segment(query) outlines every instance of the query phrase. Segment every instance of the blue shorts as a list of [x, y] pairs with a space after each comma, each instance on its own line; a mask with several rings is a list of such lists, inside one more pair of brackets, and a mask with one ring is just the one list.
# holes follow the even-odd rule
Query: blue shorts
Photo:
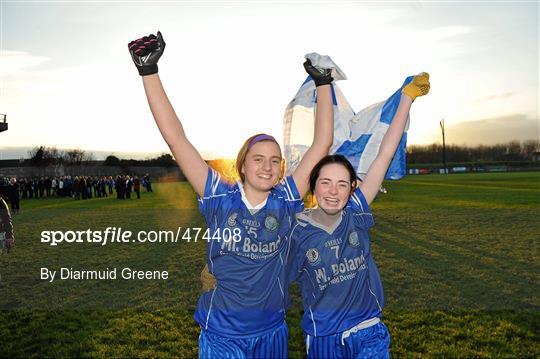
[[247, 338], [230, 338], [220, 336], [202, 329], [199, 338], [199, 358], [237, 358], [241, 359], [256, 358], [288, 358], [288, 329], [285, 322], [275, 329], [258, 336]]
[[389, 353], [390, 335], [385, 325], [381, 321], [373, 326], [353, 332], [349, 336], [344, 337], [343, 333], [317, 337], [306, 335], [306, 348], [308, 358], [330, 358], [334, 359], [349, 358], [353, 358], [357, 359], [364, 358], [390, 358]]

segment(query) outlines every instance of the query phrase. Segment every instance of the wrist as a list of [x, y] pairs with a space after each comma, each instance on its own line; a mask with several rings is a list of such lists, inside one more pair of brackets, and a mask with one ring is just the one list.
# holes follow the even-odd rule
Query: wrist
[[317, 82], [316, 85], [317, 90], [322, 91], [330, 91], [331, 89], [330, 83], [326, 83], [317, 85]]
[[330, 84], [330, 82], [319, 83], [315, 82], [315, 86], [318, 88], [325, 86], [329, 86]]
[[324, 86], [330, 85], [333, 80], [334, 79], [330, 76], [331, 77], [319, 78], [314, 78], [314, 82], [317, 88]]
[[411, 97], [413, 96], [404, 91], [402, 91], [402, 94], [405, 95], [401, 97], [402, 102], [407, 102], [412, 103], [415, 99], [415, 97]]
[[138, 71], [140, 76], [146, 76], [158, 73], [158, 68], [157, 64], [154, 64], [150, 65], [142, 66], [138, 67]]

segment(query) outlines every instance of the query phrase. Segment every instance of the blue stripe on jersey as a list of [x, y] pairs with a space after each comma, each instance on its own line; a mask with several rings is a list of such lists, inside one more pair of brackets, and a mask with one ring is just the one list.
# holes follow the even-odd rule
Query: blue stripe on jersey
[[229, 358], [233, 359], [240, 358], [287, 358], [288, 352], [288, 332], [287, 325], [284, 323], [276, 329], [256, 337], [247, 338], [243, 339], [222, 337], [202, 329], [199, 338], [199, 358], [211, 359], [220, 358]]
[[384, 303], [382, 284], [379, 273], [371, 252], [368, 230], [374, 223], [370, 208], [361, 191], [357, 189], [353, 194], [339, 221], [331, 228], [327, 228], [313, 221], [307, 211], [297, 217], [297, 224], [291, 233], [291, 246], [288, 260], [289, 280], [295, 276], [299, 282], [303, 299], [304, 311], [302, 326], [306, 333], [313, 336], [325, 336], [344, 331], [365, 320], [380, 316]]
[[290, 230], [295, 214], [303, 209], [303, 203], [292, 177], [286, 177], [271, 190], [265, 203], [258, 210], [248, 208], [243, 197], [241, 183], [231, 184], [224, 182], [216, 171], [209, 169], [204, 196], [199, 199], [199, 207], [207, 222], [211, 239], [207, 249], [209, 268], [216, 278], [218, 283], [215, 290], [202, 294], [195, 313], [195, 319], [204, 329], [224, 337], [243, 338], [255, 336], [277, 327], [283, 323], [287, 301], [284, 257], [289, 246]]

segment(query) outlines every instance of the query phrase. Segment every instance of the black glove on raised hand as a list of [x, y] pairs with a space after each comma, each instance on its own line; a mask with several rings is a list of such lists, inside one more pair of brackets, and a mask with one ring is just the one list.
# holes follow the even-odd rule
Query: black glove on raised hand
[[303, 64], [306, 71], [313, 79], [315, 83], [316, 87], [330, 84], [333, 80], [331, 73], [331, 69], [319, 69], [312, 65], [311, 61], [308, 58]]
[[158, 30], [157, 36], [152, 34], [130, 42], [128, 45], [129, 50], [133, 60], [141, 76], [144, 76], [154, 74], [158, 72], [157, 62], [163, 53], [165, 47], [165, 43], [161, 34]]

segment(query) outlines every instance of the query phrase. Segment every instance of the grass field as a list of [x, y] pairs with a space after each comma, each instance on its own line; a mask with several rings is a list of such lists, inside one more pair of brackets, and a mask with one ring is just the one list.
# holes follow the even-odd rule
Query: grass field
[[[155, 191], [139, 200], [119, 201], [113, 198], [82, 201], [55, 198], [23, 201], [21, 213], [14, 220], [17, 241], [14, 253], [0, 255], [0, 357], [196, 357], [198, 328], [192, 317], [199, 294], [199, 273], [204, 265], [205, 242], [107, 244], [78, 243], [50, 246], [40, 242], [40, 233], [45, 230], [103, 230], [107, 227], [119, 227], [132, 232], [205, 226], [197, 210], [195, 195], [187, 183], [164, 183], [155, 185]], [[540, 357], [540, 307], [540, 250], [540, 173], [494, 173], [478, 174], [411, 176], [399, 182], [386, 183], [389, 194], [379, 196], [373, 207], [376, 225], [371, 232], [373, 251], [383, 279], [386, 301], [384, 320], [391, 332], [391, 354], [397, 357]], [[50, 283], [40, 279], [40, 267], [121, 268], [126, 268], [169, 270], [169, 279], [165, 281], [56, 281]], [[290, 332], [289, 346], [291, 357], [303, 357], [304, 348], [300, 326], [301, 307], [297, 287], [292, 287], [293, 305], [288, 316]]]

